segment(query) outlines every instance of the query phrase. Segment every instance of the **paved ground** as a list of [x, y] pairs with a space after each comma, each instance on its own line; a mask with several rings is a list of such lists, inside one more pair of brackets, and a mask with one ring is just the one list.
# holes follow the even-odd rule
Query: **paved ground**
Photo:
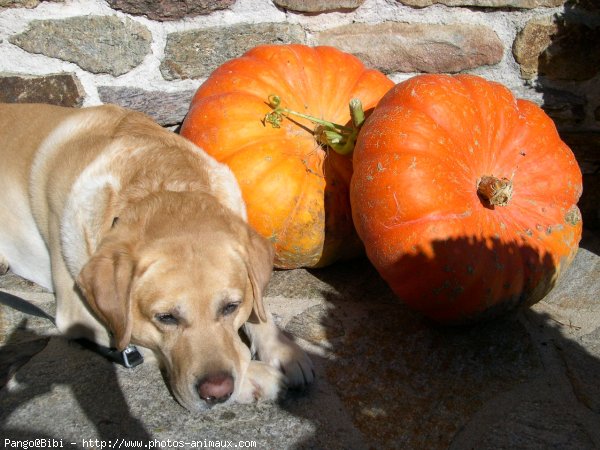
[[[0, 304], [0, 437], [18, 439], [51, 438], [62, 441], [64, 448], [101, 448], [118, 438], [174, 446], [174, 441], [256, 441], [258, 448], [328, 448], [487, 449], [515, 448], [600, 449], [600, 240], [588, 233], [573, 265], [548, 297], [530, 310], [489, 323], [463, 328], [437, 328], [400, 305], [365, 260], [318, 271], [299, 270], [275, 273], [266, 298], [281, 325], [311, 353], [319, 380], [306, 394], [292, 393], [279, 404], [237, 405], [215, 409], [204, 415], [191, 414], [180, 407], [170, 395], [159, 370], [151, 363], [129, 370], [112, 365], [91, 352], [56, 335], [51, 323]], [[20, 296], [52, 314], [52, 296], [39, 288], [9, 274], [0, 278], [0, 290]]]

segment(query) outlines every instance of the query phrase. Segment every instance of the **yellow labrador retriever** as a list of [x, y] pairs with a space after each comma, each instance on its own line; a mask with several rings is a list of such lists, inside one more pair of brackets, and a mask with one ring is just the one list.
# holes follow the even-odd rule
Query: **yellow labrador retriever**
[[[123, 350], [130, 342], [152, 350], [165, 365], [174, 395], [189, 410], [204, 410], [217, 403], [277, 398], [283, 385], [301, 386], [313, 380], [312, 364], [303, 351], [277, 328], [262, 302], [262, 292], [271, 277], [273, 253], [269, 244], [246, 224], [246, 213], [238, 185], [229, 169], [183, 138], [160, 127], [144, 115], [113, 106], [73, 109], [42, 105], [0, 105], [0, 266], [9, 267], [16, 273], [54, 291], [57, 299], [56, 323], [61, 332], [70, 337], [85, 338]], [[242, 326], [259, 361], [251, 359], [251, 351], [238, 335]]]

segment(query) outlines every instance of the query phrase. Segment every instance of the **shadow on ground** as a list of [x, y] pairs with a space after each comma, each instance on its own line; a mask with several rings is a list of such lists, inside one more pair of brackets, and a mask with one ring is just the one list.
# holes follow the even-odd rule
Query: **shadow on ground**
[[[600, 388], [596, 381], [600, 375], [600, 307], [597, 303], [600, 275], [600, 262], [591, 251], [580, 250], [581, 261], [573, 265], [565, 276], [570, 281], [558, 286], [547, 299], [552, 313], [537, 307], [509, 314], [495, 320], [462, 327], [441, 327], [409, 310], [398, 301], [367, 262], [359, 260], [311, 273], [333, 289], [323, 293], [327, 303], [288, 323], [287, 330], [325, 349], [325, 354], [314, 354], [321, 377], [333, 386], [343, 405], [338, 414], [349, 414], [361, 437], [350, 446], [356, 448], [464, 449], [469, 448], [598, 448], [600, 441], [597, 424], [600, 419]], [[306, 401], [290, 400], [282, 405], [290, 411], [314, 422], [316, 432], [293, 448], [330, 448], [335, 441], [337, 416], [327, 417], [324, 409], [312, 410], [306, 407]], [[570, 308], [595, 318], [580, 327], [578, 313], [568, 314]], [[583, 245], [598, 253], [598, 241], [591, 236]], [[558, 307], [566, 308], [565, 317], [573, 317], [574, 323], [562, 318]], [[323, 330], [316, 329], [307, 321], [320, 321]], [[595, 285], [586, 292], [583, 286]], [[349, 448], [347, 442], [337, 448]]]
[[[83, 351], [80, 345], [62, 338], [54, 337], [50, 351], [50, 358], [41, 361], [35, 372], [21, 372], [17, 370], [23, 365], [36, 353], [42, 350], [48, 345], [50, 338], [38, 335], [27, 329], [26, 323], [22, 323], [5, 341], [0, 351], [0, 370], [3, 376], [3, 389], [7, 381], [13, 385], [11, 390], [1, 389], [0, 400], [2, 406], [0, 416], [0, 427], [3, 439], [28, 440], [43, 438], [60, 438], [56, 436], [47, 436], [36, 431], [36, 413], [32, 414], [30, 427], [17, 427], [6, 426], [5, 420], [16, 410], [22, 407], [32, 407], [32, 411], [36, 411], [35, 404], [36, 398], [51, 393], [56, 386], [68, 389], [73, 394], [81, 411], [86, 419], [95, 425], [100, 440], [113, 441], [119, 438], [149, 441], [150, 436], [141, 422], [131, 416], [117, 379], [114, 366], [92, 352]], [[57, 404], [57, 410], [47, 412], [53, 414], [60, 414], [61, 405]], [[63, 364], [64, 371], [57, 371], [54, 366]], [[64, 365], [65, 359], [70, 362]]]
[[11, 377], [10, 386], [0, 389], [0, 426], [3, 438], [24, 439], [43, 437], [60, 439], [66, 436], [105, 439], [195, 439], [257, 440], [259, 448], [413, 448], [417, 449], [556, 448], [600, 449], [600, 385], [600, 307], [598, 299], [600, 276], [599, 241], [589, 234], [569, 271], [548, 297], [531, 309], [488, 322], [456, 328], [438, 327], [400, 303], [366, 260], [357, 260], [319, 271], [290, 271], [276, 274], [268, 295], [275, 303], [278, 295], [291, 302], [307, 297], [313, 303], [284, 321], [285, 330], [303, 340], [315, 361], [318, 381], [306, 394], [291, 394], [278, 405], [234, 405], [197, 416], [182, 409], [169, 394], [160, 373], [145, 363], [129, 372], [61, 337], [40, 335], [22, 325], [5, 339], [0, 354], [5, 380]]

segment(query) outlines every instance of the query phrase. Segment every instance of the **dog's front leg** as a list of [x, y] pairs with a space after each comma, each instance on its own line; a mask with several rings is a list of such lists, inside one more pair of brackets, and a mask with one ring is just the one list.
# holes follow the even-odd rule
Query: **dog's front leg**
[[51, 249], [52, 278], [55, 296], [56, 296], [56, 325], [60, 332], [65, 336], [72, 339], [76, 339], [83, 338], [102, 346], [111, 347], [111, 340], [106, 329], [91, 313], [88, 308], [67, 268], [60, 249]]
[[279, 329], [274, 322], [271, 314], [267, 311], [267, 320], [263, 322], [255, 323], [248, 322], [244, 325], [244, 329], [251, 343], [252, 352], [256, 354], [259, 360], [267, 364], [280, 370], [286, 376], [288, 388], [299, 388], [304, 387], [313, 382], [314, 378], [314, 372], [313, 365], [310, 359], [302, 349]]

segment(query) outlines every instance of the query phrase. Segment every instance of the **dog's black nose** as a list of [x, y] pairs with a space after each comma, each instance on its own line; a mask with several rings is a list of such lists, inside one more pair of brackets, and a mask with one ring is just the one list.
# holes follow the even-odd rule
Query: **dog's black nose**
[[223, 372], [207, 376], [198, 382], [197, 387], [198, 392], [201, 399], [211, 406], [218, 403], [222, 403], [229, 399], [233, 392], [234, 388], [234, 379], [230, 374]]

